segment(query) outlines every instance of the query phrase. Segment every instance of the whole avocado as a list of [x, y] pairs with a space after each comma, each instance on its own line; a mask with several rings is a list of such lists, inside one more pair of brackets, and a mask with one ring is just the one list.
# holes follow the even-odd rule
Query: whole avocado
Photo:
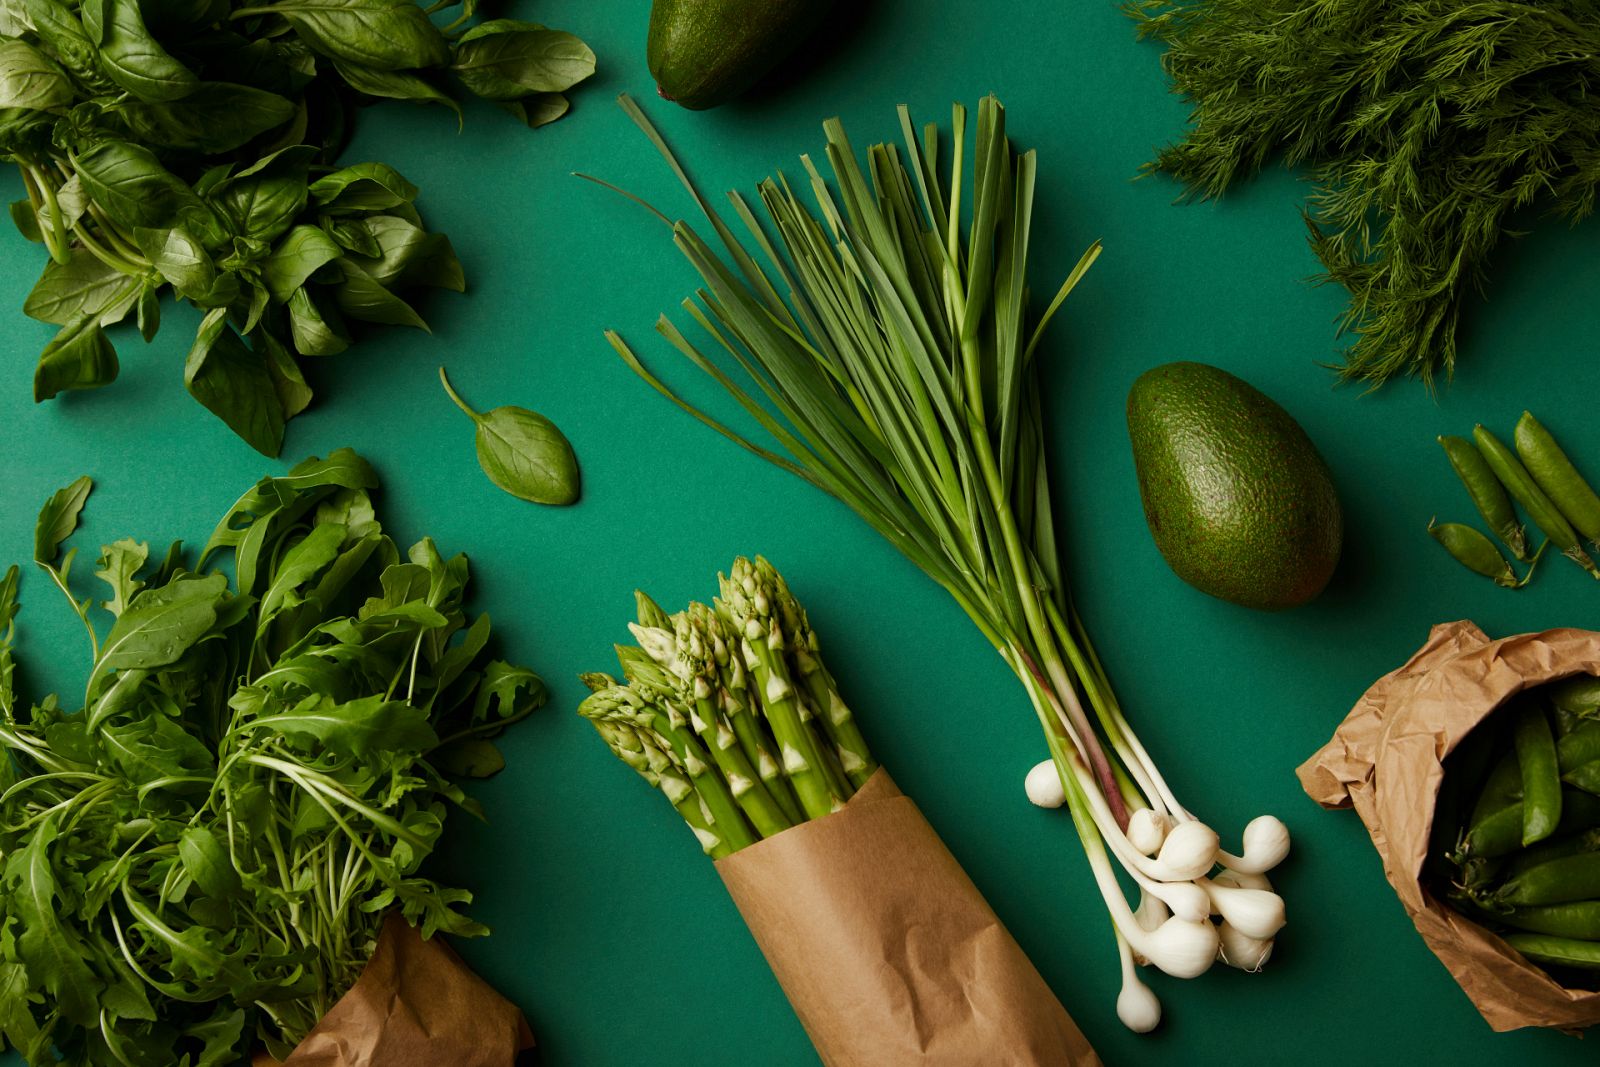
[[709, 109], [731, 100], [752, 86], [804, 40], [831, 5], [829, 0], [655, 0], [652, 9], [648, 45], [648, 64], [662, 97], [693, 110]]
[[1277, 403], [1241, 379], [1218, 368], [1195, 362], [1175, 362], [1151, 369], [1137, 379], [1128, 396], [1127, 417], [1144, 513], [1158, 548], [1178, 577], [1206, 593], [1251, 608], [1278, 610], [1303, 604], [1323, 591], [1340, 557], [1343, 525], [1341, 508], [1324, 460], [1299, 424]]

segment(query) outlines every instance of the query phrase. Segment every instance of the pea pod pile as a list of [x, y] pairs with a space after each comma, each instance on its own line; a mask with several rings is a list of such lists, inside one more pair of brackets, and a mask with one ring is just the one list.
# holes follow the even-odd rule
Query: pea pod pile
[[1581, 676], [1523, 693], [1470, 734], [1448, 760], [1435, 817], [1431, 863], [1436, 876], [1448, 886], [1447, 896], [1459, 910], [1498, 932], [1524, 956], [1546, 968], [1600, 969], [1600, 677]]
[[[1456, 436], [1441, 436], [1438, 440], [1481, 517], [1514, 559], [1528, 566], [1521, 575], [1487, 536], [1474, 527], [1456, 523], [1431, 522], [1427, 530], [1459, 563], [1509, 589], [1525, 586], [1546, 549], [1552, 545], [1598, 580], [1600, 571], [1587, 546], [1600, 547], [1600, 498], [1548, 431], [1531, 413], [1525, 411], [1514, 428], [1514, 451], [1481, 424], [1475, 426], [1471, 440]], [[1525, 529], [1517, 514], [1517, 507], [1547, 540], [1531, 554]]]

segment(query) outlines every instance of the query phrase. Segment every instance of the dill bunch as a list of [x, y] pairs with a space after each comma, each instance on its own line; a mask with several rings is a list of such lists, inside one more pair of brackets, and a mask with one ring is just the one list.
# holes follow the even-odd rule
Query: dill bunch
[[1518, 210], [1535, 206], [1576, 221], [1592, 211], [1600, 178], [1600, 3], [1564, 0], [1534, 4], [1487, 0], [1134, 0], [1125, 9], [1139, 22], [1140, 35], [1166, 45], [1163, 63], [1176, 92], [1193, 103], [1190, 129], [1181, 140], [1164, 148], [1145, 170], [1166, 172], [1187, 186], [1186, 198], [1211, 199], [1275, 159], [1309, 168], [1317, 184], [1304, 211], [1313, 247], [1330, 279], [1348, 288], [1352, 299], [1338, 321], [1341, 335], [1353, 335], [1340, 375], [1376, 386], [1400, 374], [1428, 382], [1453, 373], [1462, 308], [1484, 292], [1491, 256]]

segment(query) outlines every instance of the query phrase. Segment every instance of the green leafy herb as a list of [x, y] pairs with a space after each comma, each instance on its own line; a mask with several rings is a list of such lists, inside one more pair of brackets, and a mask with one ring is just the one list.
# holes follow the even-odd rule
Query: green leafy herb
[[472, 896], [421, 874], [452, 806], [479, 809], [446, 774], [488, 775], [504, 766], [492, 738], [545, 703], [539, 676], [489, 657], [489, 621], [464, 611], [468, 564], [423, 540], [403, 554], [377, 522], [369, 494], [377, 478], [357, 454], [344, 449], [257, 484], [223, 517], [193, 568], [178, 544], [152, 569], [146, 544], [124, 539], [102, 549], [98, 576], [108, 587], [109, 628], [96, 625], [95, 599], [70, 593], [72, 550], [58, 560], [60, 544], [73, 533], [90, 485], [83, 478], [53, 496], [39, 517], [37, 563], [69, 597], [91, 636], [91, 663], [81, 711], [69, 711], [52, 695], [25, 712], [16, 692], [13, 647], [19, 573], [13, 566], [0, 582], [0, 1014], [0, 1033], [35, 1067], [63, 1062], [92, 1067], [237, 1063], [258, 1040], [282, 1058], [356, 979], [374, 945], [385, 912], [396, 908], [427, 937], [440, 930], [468, 937], [487, 932], [459, 910]]
[[444, 388], [454, 403], [473, 420], [476, 426], [476, 447], [480, 465], [493, 483], [507, 493], [531, 502], [553, 505], [570, 505], [578, 499], [580, 492], [580, 477], [575, 454], [569, 441], [549, 419], [535, 412], [515, 406], [502, 406], [483, 414], [477, 413], [455, 392], [441, 366], [440, 377]]
[[1485, 288], [1492, 254], [1520, 209], [1538, 205], [1575, 220], [1591, 212], [1600, 183], [1600, 120], [1593, 103], [1600, 81], [1600, 13], [1588, 2], [1523, 3], [1497, 0], [1466, 5], [1440, 0], [1132, 0], [1128, 7], [1144, 35], [1167, 46], [1163, 62], [1177, 92], [1194, 104], [1190, 130], [1151, 164], [1184, 183], [1193, 197], [1214, 198], [1280, 156], [1287, 165], [1310, 167], [1318, 184], [1306, 213], [1312, 245], [1331, 279], [1352, 295], [1340, 328], [1356, 334], [1341, 375], [1376, 385], [1403, 373], [1429, 382], [1454, 370], [1459, 322], [1469, 301]]
[[[566, 91], [595, 72], [595, 55], [573, 35], [510, 19], [474, 23], [476, 0], [444, 0], [426, 9], [411, 0], [288, 0], [259, 6], [246, 0], [201, 0], [158, 6], [136, 0], [26, 0], [0, 17], [0, 159], [18, 164], [28, 198], [11, 205], [12, 218], [26, 239], [43, 244], [51, 257], [23, 310], [61, 330], [42, 352], [34, 383], [35, 400], [106, 385], [119, 375], [119, 357], [106, 328], [131, 319], [147, 342], [160, 329], [160, 299], [167, 291], [207, 312], [185, 365], [184, 381], [191, 394], [259, 452], [276, 456], [287, 424], [312, 398], [299, 360], [343, 351], [353, 342], [352, 321], [428, 328], [410, 300], [423, 288], [464, 290], [466, 280], [447, 237], [427, 231], [416, 206], [418, 188], [384, 163], [337, 164], [360, 108], [378, 97], [441, 104], [461, 113], [446, 80], [500, 105], [531, 126], [566, 113]], [[431, 15], [458, 6], [459, 16], [441, 27]]]

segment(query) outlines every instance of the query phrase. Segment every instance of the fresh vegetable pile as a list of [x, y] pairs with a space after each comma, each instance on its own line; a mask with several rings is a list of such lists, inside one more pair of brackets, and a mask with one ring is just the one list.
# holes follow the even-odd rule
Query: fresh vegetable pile
[[1428, 381], [1454, 370], [1459, 323], [1470, 300], [1485, 288], [1494, 250], [1515, 228], [1513, 214], [1531, 206], [1578, 220], [1591, 212], [1600, 183], [1600, 115], [1593, 103], [1600, 86], [1600, 10], [1586, 0], [1454, 2], [1450, 0], [1129, 0], [1142, 35], [1162, 42], [1174, 90], [1193, 104], [1191, 128], [1151, 164], [1178, 179], [1197, 197], [1217, 197], [1279, 156], [1286, 165], [1307, 167], [1318, 182], [1305, 213], [1313, 247], [1330, 278], [1351, 292], [1341, 328], [1355, 334], [1342, 376], [1376, 385], [1401, 374]]
[[86, 629], [92, 654], [81, 711], [49, 696], [26, 712], [17, 692], [12, 642], [19, 578], [13, 566], [0, 584], [0, 855], [0, 1032], [34, 1065], [65, 1063], [111, 1067], [234, 1063], [259, 1039], [280, 1057], [297, 1043], [361, 973], [386, 912], [397, 909], [424, 933], [486, 934], [459, 910], [472, 896], [418, 873], [441, 835], [448, 806], [477, 807], [447, 775], [486, 776], [504, 765], [490, 738], [542, 705], [546, 689], [533, 672], [488, 657], [489, 621], [462, 608], [469, 573], [463, 556], [447, 559], [425, 538], [404, 555], [380, 528], [368, 492], [378, 480], [359, 455], [342, 450], [261, 482], [229, 509], [194, 564], [176, 543], [157, 564], [144, 543], [125, 538], [103, 548], [97, 573], [105, 588], [82, 598], [73, 588], [74, 549], [61, 554], [91, 487], [84, 478], [54, 495], [39, 517], [35, 562], [68, 597]]
[[[1438, 440], [1484, 521], [1517, 560], [1528, 565], [1521, 576], [1491, 541], [1476, 528], [1454, 523], [1430, 523], [1429, 532], [1459, 563], [1509, 589], [1525, 586], [1546, 549], [1551, 545], [1598, 580], [1600, 570], [1582, 542], [1600, 547], [1600, 499], [1549, 432], [1530, 412], [1524, 412], [1514, 430], [1515, 453], [1482, 425], [1475, 426], [1472, 441], [1453, 436], [1441, 436]], [[1530, 554], [1525, 530], [1513, 506], [1513, 500], [1548, 540]]]
[[[290, 0], [260, 5], [241, 0], [24, 0], [0, 10], [0, 157], [19, 165], [29, 197], [12, 205], [12, 218], [25, 236], [44, 245], [51, 257], [24, 308], [30, 316], [62, 327], [42, 353], [33, 387], [36, 400], [112, 382], [120, 366], [106, 327], [132, 317], [146, 341], [159, 329], [161, 293], [167, 291], [207, 311], [184, 367], [189, 392], [257, 450], [276, 456], [286, 423], [312, 399], [298, 360], [340, 352], [352, 342], [348, 321], [427, 327], [401, 293], [420, 287], [463, 289], [463, 273], [447, 238], [427, 231], [414, 205], [419, 190], [391, 168], [376, 161], [335, 169], [363, 104], [389, 97], [461, 108], [445, 90], [446, 80], [501, 105], [531, 126], [553, 121], [567, 111], [566, 90], [594, 72], [594, 53], [572, 35], [505, 18], [473, 24], [475, 0], [443, 0], [426, 9], [409, 0]], [[429, 15], [459, 6], [458, 18], [439, 29]]]
[[718, 859], [803, 822], [839, 811], [877, 768], [851, 711], [821, 659], [815, 632], [781, 576], [767, 561], [740, 559], [720, 581], [721, 595], [711, 607], [697, 603], [670, 617], [643, 592], [637, 594], [638, 622], [629, 626], [639, 646], [616, 649], [626, 684], [602, 673], [583, 676], [592, 693], [579, 708], [619, 757], [665, 795], [695, 833], [707, 854]]
[[[1583, 676], [1525, 692], [1470, 734], [1445, 765], [1446, 774], [1435, 815], [1433, 865], [1454, 904], [1467, 915], [1498, 931], [1520, 953], [1561, 977], [1564, 969], [1600, 970], [1600, 678]], [[1589, 988], [1593, 975], [1566, 984]]]
[[[663, 316], [657, 330], [725, 389], [788, 455], [760, 446], [680, 398], [613, 332], [611, 343], [644, 380], [706, 424], [845, 502], [954, 597], [1022, 682], [1046, 736], [1064, 794], [1113, 922], [1124, 977], [1118, 1015], [1141, 1032], [1158, 1025], [1160, 1004], [1135, 973], [1136, 957], [1176, 977], [1197, 977], [1219, 957], [1252, 970], [1264, 960], [1284, 919], [1283, 902], [1258, 879], [1288, 853], [1288, 830], [1270, 815], [1251, 822], [1242, 857], [1221, 851], [1218, 835], [1181, 805], [1128, 723], [1068, 592], [1055, 535], [1038, 352], [1044, 328], [1100, 252], [1091, 245], [1037, 321], [1028, 314], [1027, 265], [1037, 164], [1034, 152], [1017, 153], [1006, 138], [1004, 108], [991, 96], [979, 108], [975, 144], [967, 144], [967, 109], [953, 109], [954, 162], [945, 183], [937, 126], [916, 133], [906, 109], [900, 109], [904, 146], [873, 145], [865, 172], [837, 119], [825, 124], [833, 186], [803, 157], [816, 209], [809, 208], [786, 181], [765, 180], [759, 188], [767, 229], [739, 195], [732, 202], [749, 234], [745, 245], [683, 177], [726, 249], [725, 261], [684, 221], [674, 227], [675, 241], [706, 283], [699, 300], [684, 305], [709, 340], [747, 374], [753, 393]], [[623, 104], [680, 174], [684, 172], [636, 104]], [[1136, 916], [1113, 868], [1112, 856], [1144, 896]]]

